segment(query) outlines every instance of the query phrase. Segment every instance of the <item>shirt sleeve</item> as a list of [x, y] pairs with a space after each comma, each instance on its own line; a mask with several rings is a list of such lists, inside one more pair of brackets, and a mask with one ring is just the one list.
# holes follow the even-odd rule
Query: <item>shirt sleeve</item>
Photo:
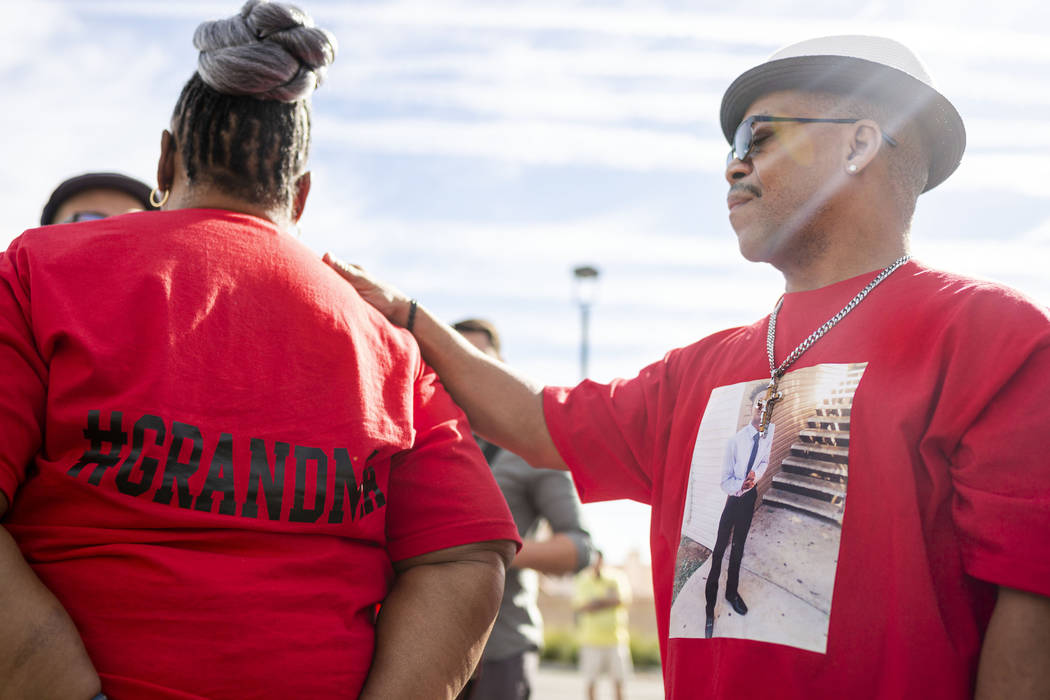
[[16, 491], [25, 478], [27, 469], [41, 447], [47, 391], [47, 367], [36, 346], [32, 331], [30, 294], [28, 284], [20, 273], [16, 263], [24, 260], [20, 237], [14, 241], [6, 253], [0, 256], [0, 378], [0, 464], [0, 488], [9, 502], [13, 502]]
[[546, 469], [536, 469], [529, 495], [536, 504], [540, 515], [548, 521], [554, 533], [564, 535], [570, 538], [576, 547], [577, 561], [574, 571], [580, 571], [590, 563], [594, 549], [590, 535], [583, 523], [581, 505], [570, 476], [562, 471]]
[[[996, 337], [996, 352], [987, 352], [987, 342], [973, 337], [959, 344], [970, 360], [962, 362], [965, 376], [948, 375], [942, 404], [952, 400], [976, 419], [966, 428], [950, 457], [954, 494], [952, 515], [961, 540], [964, 567], [970, 575], [993, 583], [1050, 596], [1050, 459], [1044, 446], [1050, 409], [1050, 313], [1029, 307], [1017, 316], [1000, 307], [995, 319], [983, 318], [984, 323], [972, 323], [972, 336]], [[1002, 316], [1014, 316], [1003, 326]]]
[[720, 486], [727, 495], [736, 496], [740, 496], [740, 489], [743, 483], [743, 478], [738, 478], [735, 474], [735, 464], [737, 447], [737, 443], [739, 436], [739, 432], [733, 435], [727, 442], [723, 457]]
[[655, 453], [664, 454], [657, 446], [666, 444], [671, 422], [669, 414], [673, 407], [678, 387], [669, 377], [670, 355], [646, 368], [635, 378], [628, 380], [618, 379], [606, 385], [587, 380], [574, 388], [546, 387], [543, 395], [545, 419], [554, 444], [572, 472], [577, 489], [584, 502], [626, 498], [651, 504]]
[[387, 521], [387, 548], [392, 560], [397, 561], [437, 550], [482, 541], [509, 540], [521, 545], [514, 522], [489, 468], [472, 436], [465, 415], [454, 403], [432, 370], [424, 365], [416, 381], [413, 420], [415, 435], [413, 447], [394, 456], [391, 465]]

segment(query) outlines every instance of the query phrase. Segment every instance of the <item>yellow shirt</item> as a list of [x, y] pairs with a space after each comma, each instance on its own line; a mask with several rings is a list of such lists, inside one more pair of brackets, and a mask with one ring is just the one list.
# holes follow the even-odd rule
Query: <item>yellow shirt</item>
[[573, 602], [575, 608], [595, 600], [616, 596], [620, 599], [619, 605], [589, 612], [582, 611], [578, 612], [579, 634], [579, 643], [583, 646], [615, 646], [628, 643], [628, 619], [626, 605], [630, 599], [630, 587], [622, 573], [603, 567], [600, 577], [596, 577], [593, 570], [588, 568], [576, 576]]

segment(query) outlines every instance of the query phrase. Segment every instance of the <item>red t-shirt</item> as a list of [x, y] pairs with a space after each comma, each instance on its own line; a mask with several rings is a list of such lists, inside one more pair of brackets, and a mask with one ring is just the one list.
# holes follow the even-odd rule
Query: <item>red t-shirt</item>
[[[703, 587], [681, 579], [704, 576], [705, 566], [689, 571], [684, 523], [717, 519], [726, 495], [714, 495], [723, 442], [748, 420], [752, 389], [767, 384], [766, 319], [747, 327], [729, 329], [671, 353], [630, 380], [545, 390], [546, 421], [585, 501], [630, 498], [652, 505], [651, 542], [655, 596], [668, 698], [971, 698], [981, 643], [999, 585], [1050, 595], [1050, 493], [1044, 437], [1050, 414], [1050, 315], [1009, 288], [935, 271], [913, 262], [901, 267], [796, 362], [782, 382], [785, 403], [774, 408], [776, 466], [790, 482], [818, 475], [785, 473], [795, 464], [838, 460], [838, 503], [840, 523], [759, 500], [744, 553], [740, 587], [751, 611], [736, 618], [720, 595], [714, 639], [704, 639]], [[812, 291], [787, 294], [778, 320], [775, 353], [778, 363], [875, 276], [870, 274]], [[787, 580], [775, 569], [796, 566], [793, 553], [812, 545], [832, 563], [825, 637], [816, 651], [795, 643], [790, 616], [805, 606], [809, 620], [821, 618], [820, 607], [797, 604], [812, 593], [804, 571]], [[797, 533], [837, 532], [831, 545], [800, 541]], [[810, 394], [824, 393], [807, 408], [797, 399], [806, 375]], [[694, 544], [692, 562], [700, 562], [708, 552]], [[821, 388], [816, 385], [838, 372], [841, 378]], [[773, 494], [773, 481], [759, 492]], [[692, 615], [676, 614], [681, 603]], [[707, 512], [696, 503], [708, 498]]]
[[186, 210], [128, 215], [95, 222], [30, 230], [14, 241], [0, 261], [0, 489], [12, 503], [5, 522], [31, 566], [71, 614], [102, 679], [103, 690], [115, 698], [356, 698], [373, 658], [375, 610], [394, 582], [391, 562], [468, 542], [518, 538], [513, 521], [465, 420], [405, 332], [393, 328], [303, 245], [264, 220], [227, 211]]

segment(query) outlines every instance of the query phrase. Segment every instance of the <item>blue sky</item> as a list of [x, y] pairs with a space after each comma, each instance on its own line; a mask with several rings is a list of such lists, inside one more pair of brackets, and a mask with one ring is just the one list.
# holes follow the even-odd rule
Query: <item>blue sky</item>
[[[716, 122], [721, 93], [733, 78], [785, 43], [827, 33], [871, 33], [896, 37], [919, 51], [939, 88], [955, 102], [967, 124], [969, 144], [961, 167], [948, 182], [920, 198], [912, 238], [915, 256], [933, 265], [1008, 282], [1047, 305], [1050, 299], [1050, 116], [1050, 9], [1037, 2], [762, 1], [739, 4], [665, 1], [548, 2], [412, 0], [372, 2], [301, 2], [340, 42], [339, 56], [314, 100], [313, 192], [301, 228], [306, 245], [358, 262], [399, 285], [448, 320], [483, 315], [501, 327], [508, 361], [544, 383], [574, 383], [578, 378], [579, 312], [572, 302], [571, 267], [590, 262], [603, 271], [592, 326], [591, 376], [600, 379], [632, 375], [668, 350], [721, 328], [750, 322], [767, 313], [783, 288], [777, 271], [741, 260], [727, 218], [722, 170], [727, 149]], [[0, 245], [37, 222], [41, 206], [58, 181], [91, 170], [121, 170], [152, 183], [160, 132], [197, 59], [190, 39], [197, 22], [234, 13], [238, 2], [39, 1], [11, 16], [0, 56], [1, 121]], [[587, 508], [599, 541], [614, 561], [631, 547], [648, 551], [645, 507], [621, 502]]]

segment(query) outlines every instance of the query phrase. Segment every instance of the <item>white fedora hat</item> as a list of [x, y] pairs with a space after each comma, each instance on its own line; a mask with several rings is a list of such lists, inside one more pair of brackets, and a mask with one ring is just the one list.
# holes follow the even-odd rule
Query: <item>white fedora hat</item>
[[[850, 95], [869, 100], [899, 113], [901, 122], [914, 121], [920, 125], [929, 158], [929, 172], [925, 192], [943, 182], [958, 166], [965, 148], [965, 130], [961, 116], [949, 100], [934, 88], [927, 72], [918, 57], [908, 47], [888, 38], [857, 35], [845, 35], [811, 39], [779, 49], [763, 63], [743, 73], [727, 89], [722, 100], [720, 119], [723, 132], [730, 143], [749, 106], [761, 96], [779, 90], [802, 90]], [[894, 125], [880, 125], [892, 135]]]

